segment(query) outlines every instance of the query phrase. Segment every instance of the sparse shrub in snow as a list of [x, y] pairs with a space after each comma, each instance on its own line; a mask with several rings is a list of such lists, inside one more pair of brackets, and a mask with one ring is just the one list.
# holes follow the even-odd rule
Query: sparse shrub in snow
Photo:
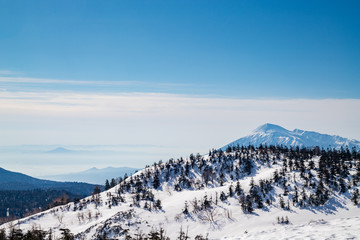
[[184, 215], [188, 215], [189, 213], [188, 207], [189, 208], [187, 201], [185, 201], [185, 205], [183, 211], [182, 211]]
[[228, 219], [232, 219], [232, 211], [229, 209], [224, 209], [224, 217]]
[[208, 240], [208, 234], [205, 236], [204, 236], [201, 234], [197, 235], [196, 235], [194, 239], [197, 240]]
[[179, 229], [179, 234], [177, 238], [179, 240], [186, 240], [190, 239], [189, 235], [188, 234], [188, 227], [185, 233], [183, 230], [181, 225], [180, 231]]
[[56, 212], [56, 217], [60, 225], [61, 224], [63, 223], [64, 213], [62, 212], [58, 212], [57, 214]]
[[214, 223], [218, 220], [219, 216], [218, 212], [216, 208], [210, 208], [212, 209], [207, 209], [203, 211], [201, 211], [198, 215], [199, 219], [205, 222]]
[[86, 216], [89, 222], [90, 221], [92, 220], [92, 214], [91, 210], [88, 210], [86, 214]]
[[182, 214], [177, 214], [176, 216], [175, 214], [174, 220], [177, 222], [182, 222], [183, 221], [183, 217]]
[[83, 212], [79, 212], [78, 211], [77, 216], [79, 223], [84, 222], [85, 216], [84, 218], [84, 213]]
[[284, 217], [277, 217], [277, 223], [280, 224], [290, 224], [290, 222], [287, 215], [286, 217], [285, 215], [285, 219]]

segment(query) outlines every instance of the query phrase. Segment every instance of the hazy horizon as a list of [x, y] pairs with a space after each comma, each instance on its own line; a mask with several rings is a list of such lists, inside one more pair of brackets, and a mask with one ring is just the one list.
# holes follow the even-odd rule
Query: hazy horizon
[[[199, 153], [202, 155], [207, 153], [210, 149], [223, 147], [230, 142], [221, 145], [207, 148], [205, 147], [196, 152], [192, 151], [195, 147], [188, 146], [183, 148], [172, 146], [159, 146], [146, 144], [100, 145], [65, 145], [61, 144], [39, 145], [22, 145], [0, 146], [0, 158], [8, 160], [1, 167], [11, 171], [16, 171], [36, 177], [43, 177], [53, 175], [57, 175], [80, 172], [87, 170], [94, 167], [101, 169], [108, 167], [131, 167], [141, 169], [148, 165], [161, 160], [166, 161], [171, 158], [188, 157], [191, 153], [195, 154]], [[63, 166], [72, 166], [70, 170]]]

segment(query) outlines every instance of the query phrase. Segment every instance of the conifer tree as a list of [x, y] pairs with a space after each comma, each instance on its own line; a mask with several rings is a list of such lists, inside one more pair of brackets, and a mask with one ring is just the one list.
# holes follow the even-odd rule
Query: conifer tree
[[105, 184], [105, 191], [110, 189], [110, 184], [108, 179], [106, 179]]
[[239, 182], [238, 180], [236, 184], [235, 191], [236, 195], [240, 196], [243, 192], [243, 191]]
[[155, 189], [159, 188], [160, 184], [160, 182], [159, 177], [157, 171], [154, 176], [153, 182], [153, 186]]
[[116, 184], [117, 184], [115, 179], [113, 178], [112, 177], [110, 184], [110, 186], [111, 188], [116, 186]]
[[359, 203], [359, 194], [360, 196], [359, 191], [359, 189], [357, 189], [353, 192], [352, 197], [351, 199], [354, 204], [354, 205], [358, 205]]

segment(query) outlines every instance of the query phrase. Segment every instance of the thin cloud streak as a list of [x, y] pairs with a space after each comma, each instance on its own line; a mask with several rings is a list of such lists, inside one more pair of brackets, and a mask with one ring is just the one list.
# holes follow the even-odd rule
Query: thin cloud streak
[[[190, 86], [190, 84], [176, 83], [170, 83], [162, 82], [152, 83], [140, 81], [97, 81], [69, 80], [54, 79], [40, 78], [18, 77], [6, 77], [0, 76], [0, 82], [5, 83], [23, 83], [34, 84], [32, 83], [41, 84], [54, 84], [77, 85], [81, 85], [104, 86], [134, 86], [155, 85], [167, 87], [186, 86]], [[15, 75], [16, 73], [9, 71], [0, 71], [0, 75]]]
[[[92, 81], [72, 80], [65, 80], [53, 79], [39, 78], [19, 77], [0, 77], [0, 82], [9, 83], [31, 83], [52, 84], [61, 84], [82, 85], [132, 85], [137, 85], [142, 84], [145, 82], [137, 81]], [[0, 73], [1, 75], [1, 70]]]
[[18, 75], [22, 73], [12, 71], [10, 70], [0, 70], [0, 75]]

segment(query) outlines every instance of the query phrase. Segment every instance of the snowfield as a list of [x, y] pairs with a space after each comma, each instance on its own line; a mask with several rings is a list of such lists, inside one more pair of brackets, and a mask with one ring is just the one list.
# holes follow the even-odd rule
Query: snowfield
[[315, 221], [311, 221], [306, 224], [279, 226], [256, 232], [250, 232], [235, 236], [231, 237], [225, 237], [222, 239], [265, 239], [269, 240], [274, 239], [297, 239], [301, 240], [306, 239], [359, 239], [359, 231], [360, 217], [354, 217], [352, 218], [343, 218], [331, 220], [326, 221], [322, 219]]
[[[41, 227], [41, 229], [52, 229], [59, 238], [59, 228], [69, 228], [73, 234], [84, 233], [88, 236], [96, 236], [96, 228], [102, 228], [106, 221], [111, 227], [118, 225], [130, 232], [147, 234], [154, 228], [163, 228], [170, 239], [176, 239], [179, 234], [180, 228], [193, 238], [200, 234], [211, 239], [358, 239], [360, 235], [360, 208], [343, 198], [339, 197], [328, 202], [329, 208], [325, 211], [314, 209], [296, 209], [285, 211], [276, 207], [270, 207], [266, 210], [257, 209], [251, 214], [244, 214], [238, 201], [231, 199], [222, 203], [213, 212], [194, 214], [187, 218], [182, 213], [185, 201], [190, 202], [195, 198], [200, 199], [206, 196], [215, 198], [216, 192], [227, 189], [230, 183], [218, 188], [211, 188], [195, 191], [185, 190], [181, 192], [171, 191], [153, 191], [155, 196], [161, 200], [163, 209], [158, 211], [147, 211], [142, 208], [132, 207], [132, 198], [131, 194], [126, 195], [126, 203], [111, 207], [104, 205], [96, 207], [93, 203], [81, 211], [73, 211], [74, 203], [54, 208], [27, 218], [19, 220], [14, 223], [24, 230], [29, 230], [35, 227]], [[134, 216], [130, 219], [116, 215], [120, 212], [126, 212], [132, 209]], [[277, 217], [288, 217], [290, 224], [278, 224]], [[262, 178], [271, 174], [268, 168], [253, 179]], [[102, 199], [106, 199], [108, 193], [116, 192], [116, 187], [100, 194]], [[251, 176], [240, 182], [245, 187], [250, 182]], [[79, 213], [85, 215], [84, 220], [79, 220]], [[211, 213], [214, 221], [209, 220]]]

